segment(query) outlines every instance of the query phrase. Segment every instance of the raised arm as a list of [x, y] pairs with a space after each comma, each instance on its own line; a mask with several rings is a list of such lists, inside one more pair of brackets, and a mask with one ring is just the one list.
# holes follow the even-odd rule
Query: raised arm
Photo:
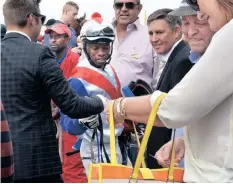
[[61, 110], [62, 112], [72, 118], [84, 118], [92, 115], [101, 113], [103, 111], [104, 107], [102, 100], [98, 97], [80, 97], [73, 91], [68, 83], [64, 77], [61, 70], [52, 53], [49, 48], [46, 47], [40, 57], [40, 76], [44, 86], [49, 96]]

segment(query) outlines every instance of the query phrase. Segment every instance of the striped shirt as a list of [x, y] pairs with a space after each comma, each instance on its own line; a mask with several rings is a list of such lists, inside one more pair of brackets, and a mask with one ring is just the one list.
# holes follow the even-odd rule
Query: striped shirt
[[13, 152], [11, 139], [8, 125], [2, 104], [1, 102], [1, 182], [4, 183], [9, 182], [13, 182], [14, 167], [13, 160]]

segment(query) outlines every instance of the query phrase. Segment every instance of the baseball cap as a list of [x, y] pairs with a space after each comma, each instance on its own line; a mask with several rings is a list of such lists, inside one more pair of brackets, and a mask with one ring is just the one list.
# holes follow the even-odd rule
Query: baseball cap
[[70, 39], [71, 37], [71, 32], [67, 25], [60, 23], [56, 24], [55, 24], [51, 27], [45, 30], [45, 33], [48, 34], [52, 31], [53, 31], [60, 35], [63, 34], [67, 34]]
[[100, 13], [96, 12], [94, 12], [91, 17], [91, 18], [101, 24], [103, 20], [103, 19]]
[[193, 10], [187, 3], [186, 0], [182, 0], [181, 4], [180, 4], [179, 8], [174, 9], [173, 11], [168, 14], [168, 15], [175, 16], [188, 16], [197, 15], [197, 11]]

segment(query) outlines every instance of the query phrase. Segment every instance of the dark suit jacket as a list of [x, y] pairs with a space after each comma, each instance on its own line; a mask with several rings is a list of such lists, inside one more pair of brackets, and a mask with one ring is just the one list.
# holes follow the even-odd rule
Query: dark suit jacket
[[[156, 91], [157, 90], [161, 90], [160, 91], [168, 93], [175, 85], [179, 83], [186, 74], [192, 67], [193, 65], [189, 59], [190, 49], [187, 44], [183, 41], [181, 41], [174, 49], [171, 54], [166, 64], [158, 82]], [[171, 135], [172, 131], [171, 129], [163, 128], [153, 127], [148, 143], [147, 148], [147, 164], [149, 168], [161, 168], [161, 167], [154, 158], [152, 158], [149, 154], [153, 155], [166, 143], [171, 140]]]
[[12, 137], [15, 169], [15, 180], [37, 177], [61, 173], [61, 165], [58, 150], [58, 146], [56, 138], [56, 127], [52, 119], [50, 103], [52, 99], [58, 106], [64, 114], [66, 114], [72, 118], [82, 118], [102, 112], [103, 108], [102, 102], [98, 97], [90, 98], [81, 98], [77, 96], [66, 81], [58, 64], [49, 48], [43, 45], [31, 41], [26, 37], [18, 33], [8, 33], [2, 41], [1, 65], [1, 82], [2, 98]]

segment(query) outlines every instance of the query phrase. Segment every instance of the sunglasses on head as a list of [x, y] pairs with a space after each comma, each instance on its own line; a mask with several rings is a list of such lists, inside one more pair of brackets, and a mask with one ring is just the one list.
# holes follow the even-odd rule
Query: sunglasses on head
[[107, 27], [103, 29], [98, 31], [87, 31], [86, 36], [89, 37], [105, 36], [110, 37], [114, 37], [115, 35], [114, 31], [109, 27]]
[[36, 17], [40, 18], [41, 20], [42, 25], [44, 25], [46, 18], [46, 16], [38, 13], [31, 13], [26, 16], [29, 17], [30, 15], [34, 15]]
[[187, 4], [193, 9], [196, 11], [200, 11], [199, 6], [197, 2], [197, 0], [186, 0]]
[[125, 6], [126, 8], [131, 10], [134, 9], [135, 6], [140, 4], [136, 4], [132, 2], [124, 2], [126, 3], [120, 2], [118, 2], [114, 4], [114, 7], [117, 9], [122, 9], [125, 4]]

